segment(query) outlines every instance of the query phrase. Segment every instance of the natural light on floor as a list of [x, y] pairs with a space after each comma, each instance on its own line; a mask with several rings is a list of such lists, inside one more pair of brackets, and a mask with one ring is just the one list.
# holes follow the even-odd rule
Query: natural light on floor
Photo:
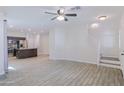
[[16, 70], [14, 67], [10, 66], [9, 65], [8, 70]]

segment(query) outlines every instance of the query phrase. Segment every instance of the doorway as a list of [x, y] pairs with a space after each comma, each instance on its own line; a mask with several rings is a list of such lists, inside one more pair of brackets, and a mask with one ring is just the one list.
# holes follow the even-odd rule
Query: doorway
[[8, 57], [15, 57], [16, 55], [16, 49], [25, 48], [26, 47], [25, 42], [26, 42], [26, 38], [24, 37], [13, 37], [9, 36], [7, 37], [8, 49]]

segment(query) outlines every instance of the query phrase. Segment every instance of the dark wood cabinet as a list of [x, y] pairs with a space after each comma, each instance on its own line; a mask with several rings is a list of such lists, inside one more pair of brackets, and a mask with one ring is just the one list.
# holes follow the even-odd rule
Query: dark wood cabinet
[[16, 58], [20, 59], [32, 57], [36, 57], [37, 55], [37, 48], [33, 49], [17, 49], [16, 54]]

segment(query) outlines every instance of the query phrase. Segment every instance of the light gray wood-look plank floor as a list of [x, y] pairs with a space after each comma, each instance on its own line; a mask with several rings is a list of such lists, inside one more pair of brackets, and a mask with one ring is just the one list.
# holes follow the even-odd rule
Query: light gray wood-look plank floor
[[19, 59], [13, 58], [9, 59], [10, 66], [14, 67], [16, 69], [9, 71], [9, 72], [4, 79], [0, 79], [0, 85], [3, 86], [85, 86], [83, 85], [90, 86], [117, 86], [124, 85], [124, 79], [122, 78], [122, 74], [120, 70], [118, 69], [109, 68], [100, 66], [101, 67], [97, 67], [97, 66], [93, 64], [89, 64], [77, 62], [67, 61], [58, 61], [48, 60], [48, 57], [44, 56], [40, 56], [40, 57], [24, 59]]

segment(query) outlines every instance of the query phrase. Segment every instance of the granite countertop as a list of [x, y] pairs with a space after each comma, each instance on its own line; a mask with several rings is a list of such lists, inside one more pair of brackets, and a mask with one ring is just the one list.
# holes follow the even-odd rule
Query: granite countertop
[[36, 48], [24, 48], [20, 49], [16, 49], [19, 50], [27, 50], [38, 49]]

